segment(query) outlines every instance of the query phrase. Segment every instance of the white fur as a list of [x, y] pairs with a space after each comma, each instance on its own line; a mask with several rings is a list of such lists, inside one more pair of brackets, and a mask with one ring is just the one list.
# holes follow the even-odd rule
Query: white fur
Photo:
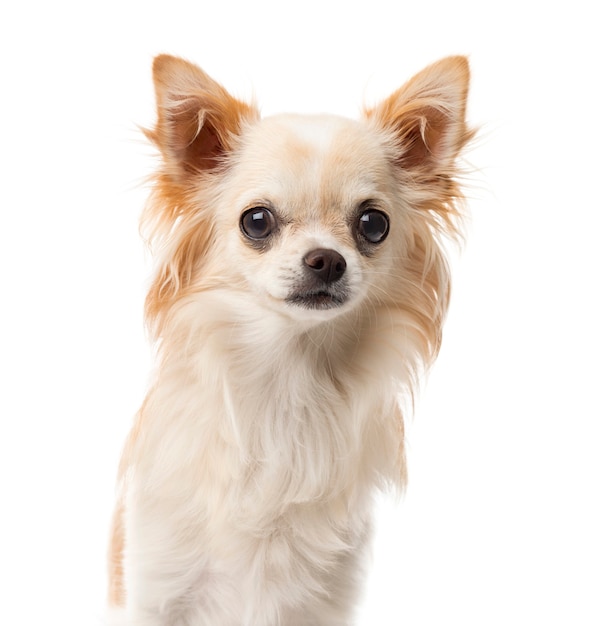
[[[342, 319], [343, 331], [330, 325], [302, 331], [251, 303], [241, 303], [235, 316], [235, 297], [220, 290], [185, 306], [178, 323], [186, 325], [176, 332], [190, 334], [189, 345], [174, 358], [169, 358], [158, 375], [162, 383], [154, 388], [146, 403], [150, 406], [146, 455], [132, 477], [128, 498], [126, 566], [133, 613], [145, 624], [145, 611], [165, 616], [158, 624], [307, 624], [317, 624], [348, 623], [360, 577], [360, 551], [368, 544], [372, 490], [392, 475], [399, 461], [399, 444], [395, 425], [383, 423], [392, 414], [396, 383], [391, 376], [380, 376], [381, 365], [375, 344], [355, 355], [353, 342], [362, 327], [370, 327], [370, 319]], [[184, 609], [186, 591], [189, 617], [177, 617]], [[206, 546], [203, 559], [197, 545]]]

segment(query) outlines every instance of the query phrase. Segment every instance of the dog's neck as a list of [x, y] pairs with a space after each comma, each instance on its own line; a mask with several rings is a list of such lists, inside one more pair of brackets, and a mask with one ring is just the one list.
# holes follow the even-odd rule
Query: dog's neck
[[[370, 320], [360, 312], [347, 313], [325, 323], [304, 327], [286, 318], [260, 315], [251, 310], [222, 307], [222, 299], [210, 298], [209, 307], [180, 311], [171, 338], [179, 338], [181, 346], [173, 345], [161, 367], [182, 387], [189, 380], [195, 397], [199, 394], [203, 401], [223, 407], [213, 428], [227, 432], [244, 468], [256, 475], [252, 485], [259, 497], [271, 498], [270, 485], [283, 485], [275, 495], [285, 503], [309, 502], [343, 496], [358, 486], [379, 484], [384, 481], [397, 482], [399, 437], [396, 395], [400, 376], [400, 359], [388, 359], [387, 345], [378, 345], [379, 317]], [[189, 334], [180, 330], [180, 314], [189, 320], [181, 328], [189, 330]]]

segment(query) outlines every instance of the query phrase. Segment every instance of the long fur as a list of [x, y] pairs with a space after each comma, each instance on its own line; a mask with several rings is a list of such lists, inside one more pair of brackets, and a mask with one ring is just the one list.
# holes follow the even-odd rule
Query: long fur
[[[144, 626], [349, 624], [353, 617], [369, 545], [372, 498], [377, 490], [405, 485], [402, 405], [438, 352], [451, 287], [442, 241], [460, 236], [456, 158], [472, 134], [464, 122], [469, 70], [464, 57], [449, 57], [427, 68], [356, 122], [331, 116], [279, 116], [261, 120], [255, 107], [236, 100], [195, 65], [166, 55], [156, 58], [153, 70], [158, 109], [157, 127], [145, 132], [163, 156], [142, 226], [158, 265], [146, 300], [146, 319], [158, 353], [153, 381], [127, 441], [121, 465], [110, 555], [110, 601], [115, 623]], [[312, 248], [335, 249], [345, 258], [347, 303], [330, 309], [289, 305], [286, 294], [304, 281], [302, 256]], [[244, 210], [259, 205], [273, 208], [282, 226], [271, 239], [256, 247], [240, 230], [239, 219]], [[353, 227], [360, 207], [372, 203], [390, 218], [388, 239], [373, 247], [359, 245]]]

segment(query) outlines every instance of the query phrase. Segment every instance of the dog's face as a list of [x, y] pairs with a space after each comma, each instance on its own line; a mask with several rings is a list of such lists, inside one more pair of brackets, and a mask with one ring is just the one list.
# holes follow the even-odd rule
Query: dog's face
[[156, 242], [160, 265], [147, 299], [147, 315], [158, 331], [174, 306], [212, 289], [229, 295], [236, 307], [255, 316], [268, 313], [310, 326], [358, 309], [375, 317], [380, 311], [401, 310], [421, 352], [433, 352], [440, 339], [440, 329], [449, 291], [448, 274], [438, 236], [455, 233], [456, 202], [461, 196], [454, 178], [456, 155], [471, 136], [464, 119], [469, 67], [462, 57], [452, 57], [430, 66], [357, 121], [331, 116], [276, 116], [261, 120], [257, 109], [234, 98], [196, 66], [175, 57], [158, 56], [153, 69], [158, 109], [157, 126], [146, 134], [159, 147], [163, 160], [145, 221], [151, 240]]
[[225, 190], [215, 218], [223, 240], [219, 247], [229, 247], [223, 254], [239, 277], [237, 281], [260, 303], [275, 311], [303, 321], [328, 320], [361, 304], [373, 286], [387, 275], [390, 263], [394, 221], [392, 169], [379, 135], [360, 123], [329, 116], [304, 117], [296, 116], [279, 116], [260, 121], [245, 131], [223, 186]]

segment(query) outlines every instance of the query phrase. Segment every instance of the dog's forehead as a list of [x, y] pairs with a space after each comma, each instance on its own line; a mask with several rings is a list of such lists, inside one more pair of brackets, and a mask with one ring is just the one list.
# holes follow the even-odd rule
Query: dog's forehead
[[295, 208], [306, 203], [316, 203], [318, 207], [343, 205], [364, 200], [379, 193], [387, 186], [389, 173], [388, 151], [383, 138], [365, 123], [329, 115], [302, 116], [298, 115], [282, 115], [263, 119], [245, 133], [238, 160], [239, 177], [250, 193], [259, 195], [263, 199], [289, 205]]

